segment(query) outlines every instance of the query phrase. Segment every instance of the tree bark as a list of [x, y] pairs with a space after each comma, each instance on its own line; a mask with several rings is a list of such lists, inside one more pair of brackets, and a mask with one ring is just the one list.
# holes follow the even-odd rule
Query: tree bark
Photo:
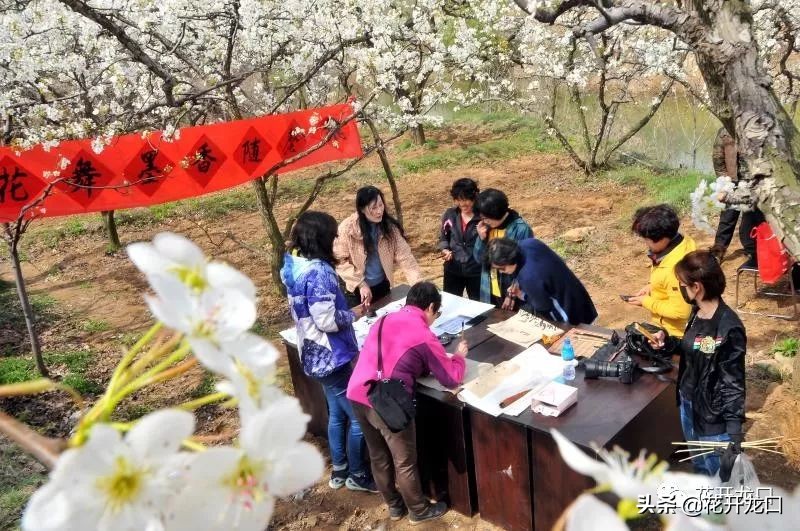
[[271, 258], [270, 265], [270, 270], [273, 282], [273, 286], [276, 292], [285, 295], [285, 287], [280, 279], [280, 271], [283, 264], [283, 256], [285, 249], [285, 244], [283, 236], [273, 211], [273, 205], [263, 177], [250, 182], [257, 197], [257, 206], [262, 218], [263, 223], [270, 240], [271, 247], [270, 254]]
[[14, 273], [16, 287], [27, 329], [31, 345], [31, 349], [38, 371], [42, 377], [49, 378], [49, 373], [44, 361], [38, 336], [35, 329], [35, 317], [30, 302], [19, 259], [18, 242], [12, 240], [9, 244], [9, 249], [12, 260], [12, 266]]
[[738, 153], [746, 160], [748, 173], [745, 177], [752, 185], [752, 190], [740, 189], [729, 199], [734, 203], [754, 203], [763, 213], [774, 231], [794, 257], [800, 259], [800, 141], [796, 127], [773, 90], [772, 80], [764, 69], [752, 31], [752, 15], [746, 2], [710, 2], [717, 6], [712, 29], [725, 39], [716, 49], [707, 49], [697, 55], [698, 63], [712, 101], [720, 118], [728, 129], [735, 132]]
[[403, 228], [403, 217], [402, 206], [398, 186], [385, 149], [384, 143], [373, 121], [366, 117], [364, 121], [367, 124], [373, 137], [377, 152], [389, 184], [391, 190], [396, 219]]
[[424, 126], [421, 124], [419, 124], [410, 128], [411, 135], [413, 143], [418, 146], [424, 145], [426, 141]]
[[749, 2], [742, 0], [699, 0], [674, 3], [628, 0], [598, 3], [593, 0], [568, 0], [542, 3], [525, 0], [515, 0], [519, 7], [535, 16], [538, 21], [552, 24], [561, 15], [578, 7], [597, 11], [597, 17], [576, 30], [576, 34], [590, 39], [617, 24], [628, 22], [653, 25], [672, 32], [692, 49], [705, 82], [713, 110], [729, 131], [735, 134], [738, 153], [745, 160], [748, 171], [737, 190], [725, 200], [730, 203], [757, 207], [763, 212], [773, 231], [795, 258], [800, 260], [800, 138], [796, 127], [776, 95], [772, 85], [772, 81], [759, 57], [753, 30], [753, 15]]
[[109, 239], [109, 252], [116, 252], [122, 247], [118, 233], [113, 210], [111, 211], [103, 211], [101, 214], [105, 231]]

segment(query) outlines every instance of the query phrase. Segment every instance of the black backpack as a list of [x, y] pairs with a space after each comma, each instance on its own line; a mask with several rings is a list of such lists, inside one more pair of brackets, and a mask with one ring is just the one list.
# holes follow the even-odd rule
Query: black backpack
[[402, 380], [383, 377], [382, 346], [382, 330], [386, 315], [378, 323], [378, 354], [377, 379], [369, 380], [364, 384], [369, 386], [367, 397], [373, 409], [393, 433], [401, 432], [413, 421], [416, 411], [415, 399]]

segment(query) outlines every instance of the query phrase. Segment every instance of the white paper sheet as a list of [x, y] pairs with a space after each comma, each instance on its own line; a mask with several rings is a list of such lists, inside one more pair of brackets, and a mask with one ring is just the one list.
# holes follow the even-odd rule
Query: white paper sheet
[[466, 388], [458, 394], [458, 398], [472, 406], [494, 416], [498, 416], [505, 413], [518, 415], [531, 404], [530, 400], [520, 403], [523, 399], [519, 399], [506, 408], [500, 408], [500, 402], [509, 397], [526, 389], [537, 390], [540, 386], [545, 385], [561, 374], [563, 366], [563, 362], [559, 357], [551, 355], [541, 344], [535, 344], [505, 363], [511, 363], [517, 366], [517, 370], [505, 378], [490, 391], [482, 397], [478, 397], [475, 393]]
[[[488, 363], [479, 362], [470, 359], [466, 359], [465, 372], [463, 384], [466, 384], [478, 377], [482, 371], [491, 369], [492, 364]], [[455, 394], [461, 386], [455, 389], [449, 389], [439, 383], [433, 375], [428, 375], [417, 379], [418, 384], [437, 390], [445, 392], [450, 392]]]
[[292, 345], [297, 346], [297, 334], [296, 329], [294, 326], [290, 328], [279, 332], [279, 335], [288, 343]]

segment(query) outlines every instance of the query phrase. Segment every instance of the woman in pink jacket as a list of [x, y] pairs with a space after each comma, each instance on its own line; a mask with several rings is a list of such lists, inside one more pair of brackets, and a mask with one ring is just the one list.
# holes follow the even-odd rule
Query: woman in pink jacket
[[[366, 440], [374, 479], [389, 508], [391, 520], [400, 520], [409, 508], [411, 525], [441, 517], [448, 510], [444, 501], [433, 504], [423, 494], [417, 466], [416, 437], [414, 420], [400, 433], [392, 433], [371, 406], [367, 397], [368, 381], [376, 379], [379, 321], [370, 330], [348, 385], [347, 394]], [[455, 355], [448, 355], [429, 327], [438, 316], [441, 303], [441, 295], [435, 286], [428, 282], [419, 282], [410, 289], [402, 309], [383, 318], [382, 342], [381, 347], [384, 372], [383, 377], [402, 380], [409, 392], [414, 393], [417, 378], [430, 373], [446, 387], [455, 388], [463, 382], [468, 344], [462, 340], [459, 344]]]

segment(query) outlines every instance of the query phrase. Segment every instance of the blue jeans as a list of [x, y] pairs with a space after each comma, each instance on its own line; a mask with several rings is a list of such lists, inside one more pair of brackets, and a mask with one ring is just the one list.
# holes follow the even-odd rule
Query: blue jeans
[[[339, 371], [328, 377], [320, 379], [327, 399], [329, 416], [328, 427], [328, 440], [332, 463], [336, 468], [349, 464], [349, 474], [360, 477], [367, 476], [369, 469], [365, 461], [366, 451], [366, 443], [360, 426], [354, 415], [350, 401], [346, 397], [347, 384], [352, 370], [348, 365], [347, 368]], [[335, 375], [341, 371], [347, 374]]]
[[[728, 442], [731, 440], [729, 435], [725, 433], [714, 435], [700, 435], [696, 433], [694, 427], [692, 402], [680, 394], [680, 416], [682, 428], [686, 441], [697, 441]], [[696, 457], [692, 459], [695, 471], [697, 473], [713, 476], [717, 473], [720, 467], [720, 454], [716, 452]]]

